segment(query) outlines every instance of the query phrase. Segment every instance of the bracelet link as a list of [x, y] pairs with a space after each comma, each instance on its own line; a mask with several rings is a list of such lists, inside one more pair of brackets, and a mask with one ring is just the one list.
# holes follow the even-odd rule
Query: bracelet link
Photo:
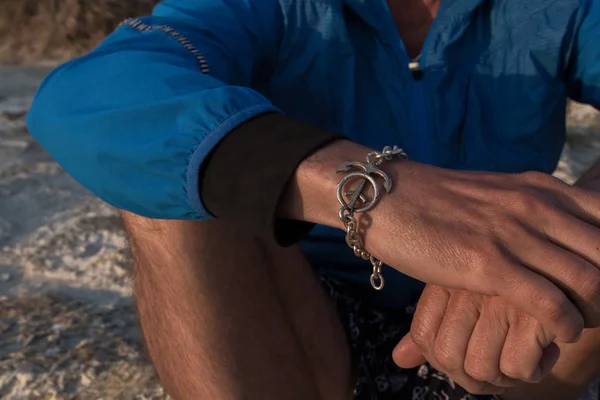
[[[371, 286], [378, 291], [384, 288], [385, 282], [382, 272], [383, 261], [377, 259], [364, 249], [363, 239], [359, 231], [358, 221], [354, 214], [371, 210], [378, 202], [381, 192], [378, 181], [374, 177], [379, 177], [382, 181], [385, 192], [390, 193], [392, 186], [392, 181], [379, 167], [383, 162], [392, 160], [397, 157], [401, 159], [407, 159], [406, 153], [396, 146], [386, 146], [381, 153], [374, 151], [367, 154], [366, 163], [356, 162], [346, 162], [339, 166], [336, 172], [348, 172], [355, 169], [360, 171], [349, 173], [341, 179], [337, 187], [337, 198], [341, 205], [338, 215], [346, 230], [346, 243], [353, 250], [355, 255], [365, 260], [369, 260], [373, 268], [370, 280]], [[367, 182], [373, 187], [372, 199], [367, 199], [363, 192]], [[354, 190], [345, 190], [350, 182], [357, 179], [361, 179]]]

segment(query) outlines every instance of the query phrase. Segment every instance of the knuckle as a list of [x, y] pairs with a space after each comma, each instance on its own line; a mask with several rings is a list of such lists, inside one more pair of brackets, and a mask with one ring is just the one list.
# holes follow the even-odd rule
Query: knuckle
[[479, 269], [487, 269], [494, 265], [498, 264], [498, 262], [504, 258], [504, 254], [495, 239], [491, 238], [485, 238], [479, 243], [471, 249], [468, 250], [471, 263]]
[[595, 328], [600, 327], [600, 271], [593, 267], [593, 270], [581, 277], [575, 286], [578, 287], [577, 294], [581, 298], [578, 300], [584, 303], [579, 307], [585, 310], [585, 328]]
[[499, 289], [503, 287], [517, 287], [522, 285], [523, 283], [518, 274], [515, 273], [515, 266], [514, 262], [504, 250], [500, 246], [493, 244], [483, 249], [472, 258], [473, 265], [477, 270], [480, 280], [479, 284], [485, 290], [485, 294], [493, 295], [498, 294]]
[[517, 218], [513, 217], [508, 217], [502, 221], [502, 230], [504, 234], [503, 237], [513, 242], [517, 241], [524, 237], [524, 234], [529, 234], [526, 229], [522, 219]]
[[433, 348], [433, 356], [436, 360], [437, 364], [447, 373], [451, 373], [457, 371], [458, 369], [450, 350], [448, 346], [440, 345], [436, 343]]
[[551, 331], [547, 329], [536, 320], [532, 319], [529, 322], [530, 334], [534, 336], [540, 346], [545, 349], [553, 343], [556, 339], [556, 335]]
[[594, 268], [592, 268], [589, 274], [586, 274], [585, 279], [582, 280], [579, 291], [580, 294], [585, 301], [593, 304], [597, 302], [600, 298], [600, 271]]
[[484, 361], [479, 359], [468, 359], [465, 363], [465, 371], [469, 376], [478, 381], [487, 382], [494, 382], [498, 380], [501, 376], [501, 375], [497, 368], [486, 366]]
[[579, 336], [584, 327], [582, 321], [579, 323], [567, 323], [564, 321], [573, 321], [570, 314], [571, 308], [569, 300], [564, 296], [547, 296], [539, 300], [541, 309], [550, 323], [554, 326], [560, 326], [565, 330], [564, 334], [567, 336], [561, 339], [565, 341], [573, 341]]
[[509, 325], [512, 329], [516, 329], [521, 330], [526, 329], [530, 327], [532, 323], [537, 325], [537, 321], [523, 311], [511, 305], [507, 305], [505, 308], [506, 312], [507, 319], [506, 319]]
[[544, 186], [549, 185], [557, 183], [556, 182], [555, 178], [548, 174], [542, 172], [534, 171], [521, 172], [521, 176], [523, 180], [531, 184], [538, 186]]
[[419, 321], [413, 321], [410, 332], [411, 338], [416, 345], [421, 349], [425, 349], [430, 348], [433, 344], [434, 336], [430, 329], [424, 324]]
[[469, 305], [473, 304], [473, 297], [474, 297], [473, 293], [467, 290], [457, 290], [454, 295], [456, 298], [456, 304], [462, 309], [467, 309]]
[[543, 209], [547, 208], [545, 204], [533, 190], [524, 189], [514, 192], [512, 200], [513, 206], [519, 211], [527, 215], [535, 215]]
[[501, 364], [501, 372], [507, 377], [525, 382], [536, 382], [536, 367], [529, 367], [525, 366], [517, 360], [512, 359]]
[[568, 312], [568, 300], [564, 297], [554, 297], [545, 297], [541, 302], [541, 306], [544, 311], [549, 319], [554, 322], [562, 321], [567, 316]]

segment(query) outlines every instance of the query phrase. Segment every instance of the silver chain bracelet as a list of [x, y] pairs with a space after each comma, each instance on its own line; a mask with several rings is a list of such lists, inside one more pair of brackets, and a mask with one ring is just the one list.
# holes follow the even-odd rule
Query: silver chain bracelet
[[[371, 262], [373, 269], [370, 279], [370, 283], [375, 290], [381, 290], [384, 286], [385, 282], [382, 272], [382, 261], [377, 259], [364, 249], [364, 243], [361, 235], [358, 230], [358, 223], [354, 214], [366, 212], [372, 209], [377, 203], [381, 193], [379, 185], [375, 177], [379, 176], [382, 180], [384, 190], [389, 193], [392, 187], [392, 180], [378, 167], [385, 161], [390, 161], [397, 157], [404, 159], [408, 158], [405, 152], [396, 146], [386, 146], [381, 153], [374, 151], [369, 153], [365, 163], [359, 162], [345, 162], [337, 168], [336, 172], [347, 172], [357, 168], [360, 172], [350, 172], [341, 179], [337, 187], [337, 198], [342, 206], [339, 211], [339, 216], [345, 227], [346, 233], [345, 240], [356, 256]], [[365, 197], [363, 191], [368, 181], [373, 188], [373, 196], [370, 200]], [[345, 190], [349, 182], [356, 179], [360, 179], [359, 184], [352, 190]]]

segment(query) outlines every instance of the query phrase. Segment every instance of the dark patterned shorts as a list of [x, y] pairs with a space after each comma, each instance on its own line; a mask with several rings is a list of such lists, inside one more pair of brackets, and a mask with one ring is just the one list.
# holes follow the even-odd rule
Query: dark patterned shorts
[[415, 306], [408, 307], [404, 310], [396, 310], [390, 312], [374, 309], [364, 304], [352, 289], [342, 283], [325, 277], [320, 278], [333, 301], [348, 336], [354, 364], [358, 370], [358, 378], [355, 393], [356, 400], [464, 400], [492, 400], [498, 397], [490, 395], [473, 395], [468, 393], [443, 374], [426, 364], [418, 368], [410, 369], [402, 369], [395, 364], [392, 358], [392, 350], [409, 330]]

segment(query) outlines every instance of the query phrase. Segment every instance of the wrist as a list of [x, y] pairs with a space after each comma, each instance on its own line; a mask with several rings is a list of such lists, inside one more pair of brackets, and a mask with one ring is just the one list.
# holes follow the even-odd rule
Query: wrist
[[304, 160], [297, 168], [283, 196], [278, 212], [279, 217], [305, 221], [339, 228], [343, 230], [343, 224], [338, 215], [340, 205], [336, 198], [337, 186], [341, 177], [335, 170], [344, 162], [364, 159], [372, 149], [346, 140], [338, 140], [320, 149]]

